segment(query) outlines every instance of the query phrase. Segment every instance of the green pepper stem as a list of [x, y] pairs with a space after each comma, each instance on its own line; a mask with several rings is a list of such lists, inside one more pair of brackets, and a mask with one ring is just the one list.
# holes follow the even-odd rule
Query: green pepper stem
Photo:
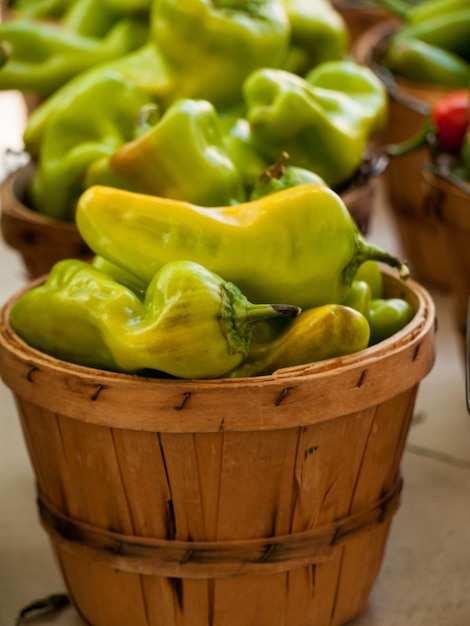
[[384, 147], [384, 152], [389, 156], [393, 157], [406, 155], [416, 150], [421, 147], [427, 146], [429, 147], [432, 145], [435, 138], [435, 132], [433, 126], [426, 120], [419, 131], [412, 137], [400, 143], [394, 144], [389, 144]]
[[295, 305], [281, 304], [253, 304], [246, 309], [245, 319], [248, 324], [255, 323], [264, 319], [271, 319], [275, 317], [279, 317], [290, 318], [298, 316], [301, 312], [301, 308]]
[[358, 236], [356, 253], [352, 261], [345, 269], [343, 273], [343, 278], [346, 284], [351, 285], [358, 268], [366, 261], [371, 260], [383, 263], [391, 267], [398, 269], [400, 278], [406, 280], [410, 275], [410, 271], [406, 261], [402, 261], [398, 257], [359, 237]]

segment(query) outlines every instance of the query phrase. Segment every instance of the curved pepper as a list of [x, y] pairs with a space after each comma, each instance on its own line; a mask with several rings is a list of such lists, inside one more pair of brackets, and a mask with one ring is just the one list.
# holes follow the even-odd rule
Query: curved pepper
[[402, 26], [396, 30], [391, 37], [383, 62], [391, 71], [411, 80], [441, 84], [457, 87], [466, 87], [470, 78], [470, 10], [467, 3], [465, 8], [441, 13], [419, 22]]
[[396, 267], [406, 276], [409, 270], [395, 257], [364, 241], [341, 198], [326, 186], [305, 185], [286, 190], [259, 200], [226, 207], [212, 208], [200, 207], [189, 203], [97, 186], [89, 188], [81, 197], [77, 205], [76, 224], [84, 240], [94, 252], [148, 282], [161, 267], [172, 260], [184, 258], [198, 263], [233, 282], [254, 302], [294, 302], [304, 309], [325, 304], [340, 303], [346, 296], [358, 267], [367, 259], [377, 259]]
[[[33, 207], [44, 214], [63, 220], [74, 220], [76, 201], [84, 189], [84, 174], [91, 163], [113, 153], [122, 144], [134, 137], [136, 117], [136, 112], [148, 103], [148, 96], [132, 83], [128, 84], [111, 72], [101, 72], [101, 83], [94, 83], [93, 87], [74, 97], [71, 103], [64, 99], [63, 109], [56, 112], [56, 123], [51, 126], [42, 146], [39, 171], [32, 181], [30, 191], [30, 198]], [[114, 106], [108, 111], [106, 124], [101, 116], [111, 98]], [[81, 112], [86, 110], [90, 112], [86, 118], [82, 118]], [[96, 118], [91, 114], [96, 111]]]
[[43, 96], [51, 94], [75, 76], [92, 67], [122, 56], [140, 47], [146, 42], [148, 35], [148, 28], [143, 22], [129, 19], [123, 19], [117, 22], [102, 39], [82, 35], [69, 30], [60, 24], [50, 23], [24, 19], [8, 21], [0, 24], [0, 41], [9, 49], [8, 60], [0, 72], [0, 90], [12, 89], [34, 92]]
[[150, 283], [143, 302], [131, 291], [83, 261], [67, 260], [55, 264], [45, 283], [27, 292], [16, 301], [11, 311], [10, 318], [13, 329], [30, 345], [57, 358], [92, 367], [132, 373], [150, 369], [185, 378], [211, 378], [221, 376], [239, 364], [248, 354], [252, 325], [261, 320], [283, 315], [290, 316], [299, 314], [300, 310], [295, 306], [251, 304], [236, 287], [198, 265], [185, 261], [177, 261], [162, 268]]
[[331, 61], [318, 67], [309, 77], [308, 81], [284, 70], [260, 69], [252, 73], [244, 83], [244, 96], [254, 145], [265, 158], [273, 163], [284, 150], [289, 154], [292, 165], [316, 172], [329, 185], [334, 187], [348, 180], [359, 167], [369, 137], [383, 120], [387, 99], [384, 86], [371, 70], [349, 61]]
[[328, 0], [283, 0], [292, 30], [287, 58], [283, 64], [283, 69], [299, 75], [303, 75], [314, 67], [326, 61], [344, 59], [349, 49], [349, 32], [346, 24], [341, 15]]
[[269, 375], [281, 368], [290, 367], [346, 355], [367, 348], [370, 334], [369, 325], [366, 319], [362, 314], [350, 307], [333, 304], [314, 308], [304, 311], [298, 318], [287, 322], [285, 330], [273, 340], [263, 343], [252, 343], [248, 357], [238, 366], [227, 375], [230, 377], [242, 377], [264, 375]]
[[87, 172], [86, 185], [103, 184], [147, 194], [173, 198], [207, 206], [235, 204], [244, 200], [244, 191], [241, 179], [223, 144], [223, 140], [217, 114], [212, 104], [205, 100], [180, 99], [169, 107], [155, 125], [132, 141], [122, 145], [112, 155], [92, 164]]

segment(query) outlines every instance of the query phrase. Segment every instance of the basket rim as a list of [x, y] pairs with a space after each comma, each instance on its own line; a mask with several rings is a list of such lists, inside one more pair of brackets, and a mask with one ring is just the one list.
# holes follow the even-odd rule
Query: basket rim
[[426, 82], [418, 83], [400, 76], [396, 76], [389, 70], [380, 64], [380, 48], [385, 42], [402, 23], [398, 18], [393, 16], [376, 24], [363, 33], [354, 44], [352, 51], [354, 57], [373, 71], [383, 82], [390, 97], [404, 106], [421, 115], [428, 116], [432, 105], [425, 96], [431, 91], [432, 101], [450, 90], [446, 85]]
[[198, 380], [147, 378], [137, 375], [108, 372], [60, 361], [29, 346], [14, 332], [9, 323], [9, 311], [14, 301], [25, 291], [42, 281], [44, 277], [28, 283], [5, 303], [0, 312], [0, 376], [17, 398], [35, 403], [57, 413], [92, 423], [134, 430], [153, 430], [170, 432], [274, 429], [301, 426], [371, 407], [415, 386], [430, 372], [434, 362], [435, 305], [427, 290], [411, 279], [404, 281], [385, 269], [383, 273], [385, 282], [415, 300], [416, 313], [412, 321], [394, 336], [366, 349], [346, 356], [279, 370], [272, 375], [246, 378]]

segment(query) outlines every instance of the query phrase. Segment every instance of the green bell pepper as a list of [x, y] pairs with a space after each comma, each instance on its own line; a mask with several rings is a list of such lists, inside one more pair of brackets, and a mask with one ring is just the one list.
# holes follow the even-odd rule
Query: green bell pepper
[[329, 0], [283, 0], [291, 27], [292, 31], [287, 59], [283, 63], [283, 69], [296, 74], [303, 75], [314, 67], [326, 61], [344, 59], [348, 53], [350, 40], [349, 33], [346, 23], [339, 12], [335, 9]]
[[272, 340], [264, 343], [252, 343], [247, 358], [226, 376], [231, 377], [240, 377], [268, 375], [281, 368], [290, 367], [342, 356], [353, 353], [368, 347], [370, 333], [368, 321], [360, 312], [346, 306], [332, 304], [309, 309], [293, 320], [286, 320], [284, 331]]
[[159, 269], [168, 262], [182, 258], [196, 262], [233, 282], [254, 302], [292, 302], [305, 309], [326, 304], [341, 303], [346, 296], [359, 266], [369, 259], [380, 260], [399, 269], [404, 278], [409, 270], [398, 258], [363, 240], [343, 200], [329, 188], [319, 185], [304, 185], [291, 188], [257, 200], [226, 207], [207, 208], [176, 200], [134, 193], [113, 188], [94, 186], [84, 192], [77, 205], [76, 222], [79, 232], [92, 251], [148, 283]]
[[172, 104], [158, 121], [136, 139], [121, 146], [112, 155], [92, 164], [87, 172], [86, 185], [102, 184], [147, 194], [174, 198], [206, 206], [218, 206], [238, 203], [244, 201], [244, 191], [241, 179], [224, 146], [218, 116], [212, 104], [205, 100], [181, 99]]
[[[102, 71], [100, 83], [93, 82], [92, 86], [80, 94], [73, 94], [70, 100], [63, 98], [63, 108], [55, 113], [56, 120], [50, 127], [42, 146], [38, 172], [31, 182], [30, 191], [31, 206], [40, 212], [55, 218], [72, 221], [74, 219], [76, 202], [85, 187], [84, 176], [89, 165], [93, 162], [113, 153], [119, 146], [135, 136], [136, 112], [148, 103], [148, 95], [132, 83], [127, 83], [113, 73]], [[114, 105], [107, 109], [110, 99]], [[84, 111], [88, 111], [87, 117], [80, 114]], [[107, 114], [105, 119], [102, 112], [107, 110]]]
[[171, 73], [175, 78], [173, 99], [184, 97], [208, 99], [218, 109], [224, 109], [240, 103], [242, 84], [247, 75], [256, 68], [266, 66], [279, 67], [285, 59], [289, 45], [290, 25], [282, 0], [161, 0], [157, 5], [152, 20], [152, 35]]
[[[44, 207], [48, 210], [50, 195], [55, 195], [53, 216], [70, 215], [69, 197], [74, 194], [55, 191], [56, 179], [49, 175], [64, 160], [60, 168], [65, 183], [58, 186], [82, 184], [91, 161], [110, 154], [110, 145], [117, 149], [115, 137], [122, 134], [112, 127], [112, 121], [119, 118], [114, 98], [111, 92], [102, 107], [93, 102], [97, 93], [103, 98], [107, 90], [103, 87], [112, 73], [115, 82], [120, 80], [122, 84], [122, 98], [128, 91], [129, 113], [137, 117], [140, 107], [130, 110], [130, 104], [135, 102], [133, 94], [137, 91], [142, 91], [144, 103], [155, 102], [163, 112], [178, 99], [184, 98], [209, 100], [215, 107], [241, 103], [241, 83], [254, 67], [274, 63], [277, 58], [283, 58], [290, 35], [290, 29], [282, 0], [261, 0], [256, 3], [246, 0], [227, 5], [221, 0], [216, 4], [207, 0], [186, 0], [176, 3], [172, 0], [155, 0], [152, 5], [149, 41], [140, 49], [113, 61], [96, 66], [77, 76], [50, 96], [29, 118], [23, 136], [26, 151], [38, 162], [38, 175], [44, 179], [36, 186], [35, 199], [38, 210]], [[73, 136], [74, 151], [64, 152], [64, 146], [70, 148], [71, 143], [62, 137]], [[93, 137], [93, 149], [88, 152], [90, 158], [82, 158], [90, 142], [90, 133]], [[192, 36], [196, 28], [199, 37]], [[77, 154], [80, 158], [74, 159], [72, 154]], [[62, 204], [59, 209], [59, 194]]]
[[313, 171], [333, 187], [340, 185], [352, 177], [360, 164], [369, 138], [385, 121], [387, 108], [387, 98], [384, 86], [372, 71], [351, 61], [331, 61], [317, 67], [304, 79], [286, 71], [265, 68], [254, 71], [244, 83], [244, 95], [253, 143], [261, 154], [270, 162], [275, 162], [283, 151], [288, 153], [293, 166]]
[[388, 338], [406, 326], [414, 317], [414, 311], [412, 307], [406, 300], [399, 298], [381, 298], [371, 300], [368, 311], [366, 315], [370, 328], [370, 345], [373, 345]]
[[148, 28], [142, 21], [123, 19], [115, 23], [103, 38], [85, 36], [71, 31], [59, 24], [24, 19], [8, 21], [0, 24], [0, 40], [9, 51], [7, 62], [0, 71], [0, 90], [17, 90], [36, 93], [42, 96], [48, 96], [75, 76], [92, 67], [120, 57], [142, 46], [148, 38]]
[[161, 268], [149, 285], [143, 302], [130, 290], [85, 262], [74, 260], [66, 260], [56, 263], [45, 282], [22, 295], [11, 308], [10, 319], [14, 331], [34, 348], [60, 359], [91, 367], [129, 373], [140, 373], [150, 370], [184, 378], [212, 378], [220, 376], [234, 368], [248, 355], [252, 327], [257, 321], [284, 315], [299, 315], [299, 307], [286, 305], [251, 304], [237, 288], [199, 265], [186, 261], [176, 261]]

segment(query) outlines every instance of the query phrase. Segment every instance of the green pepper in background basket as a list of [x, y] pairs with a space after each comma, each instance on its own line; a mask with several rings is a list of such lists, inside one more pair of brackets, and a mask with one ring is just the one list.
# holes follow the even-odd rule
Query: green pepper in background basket
[[240, 203], [245, 199], [242, 181], [224, 146], [217, 113], [211, 103], [205, 100], [181, 99], [172, 104], [152, 127], [133, 141], [124, 144], [109, 157], [93, 163], [88, 170], [86, 185], [103, 184], [157, 196], [169, 197], [207, 206], [218, 206]]
[[8, 52], [7, 62], [0, 72], [0, 90], [14, 89], [26, 92], [33, 92], [42, 96], [48, 96], [75, 76], [92, 67], [120, 57], [141, 47], [148, 39], [148, 27], [143, 21], [124, 19], [117, 21], [102, 38], [86, 36], [73, 32], [58, 24], [23, 19], [8, 21], [0, 24], [0, 40]]
[[[136, 112], [148, 103], [148, 95], [133, 83], [127, 83], [113, 73], [102, 71], [100, 83], [93, 82], [90, 88], [77, 95], [74, 94], [70, 102], [64, 99], [64, 108], [56, 113], [57, 123], [52, 124], [42, 146], [40, 172], [33, 178], [30, 188], [31, 205], [41, 212], [55, 218], [73, 220], [75, 212], [75, 204], [83, 189], [83, 177], [89, 164], [114, 152], [119, 146], [133, 138], [135, 134]], [[114, 105], [108, 109], [105, 120], [103, 114], [111, 99]], [[81, 116], [82, 111], [88, 111], [88, 116]]]
[[91, 186], [80, 198], [77, 206], [76, 221], [80, 234], [92, 251], [148, 283], [159, 269], [168, 262], [183, 258], [196, 262], [235, 283], [251, 301], [292, 302], [305, 309], [324, 304], [341, 303], [346, 296], [359, 266], [367, 260], [379, 260], [399, 269], [403, 276], [408, 276], [408, 269], [400, 260], [363, 239], [342, 199], [329, 188], [319, 185], [304, 185], [285, 190], [258, 200], [227, 207], [208, 208], [170, 199], [134, 193], [109, 187]]
[[261, 154], [271, 162], [275, 162], [283, 151], [288, 152], [292, 165], [316, 172], [330, 186], [334, 187], [351, 178], [360, 165], [369, 137], [385, 122], [387, 110], [387, 99], [384, 86], [371, 70], [350, 61], [330, 61], [311, 71], [305, 79], [282, 70], [264, 68], [254, 71], [244, 83], [244, 95], [253, 143]]
[[283, 69], [297, 74], [303, 75], [313, 67], [326, 61], [344, 59], [348, 53], [349, 45], [349, 33], [345, 22], [339, 12], [335, 10], [329, 0], [283, 0], [285, 5], [292, 31], [287, 59], [283, 63]]
[[300, 313], [299, 307], [287, 305], [251, 304], [238, 288], [200, 266], [187, 261], [176, 261], [163, 267], [151, 281], [143, 302], [132, 292], [87, 263], [74, 260], [65, 260], [56, 264], [45, 282], [22, 295], [11, 308], [10, 320], [15, 332], [33, 347], [57, 358], [87, 366], [130, 373], [152, 370], [184, 378], [212, 378], [220, 376], [237, 366], [248, 354], [252, 326], [261, 320], [282, 316], [294, 316]]
[[458, 88], [467, 86], [470, 79], [470, 8], [467, 0], [425, 0], [412, 8], [400, 0], [379, 0], [374, 3], [388, 8], [404, 21], [390, 36], [381, 63], [393, 73], [409, 80]]

